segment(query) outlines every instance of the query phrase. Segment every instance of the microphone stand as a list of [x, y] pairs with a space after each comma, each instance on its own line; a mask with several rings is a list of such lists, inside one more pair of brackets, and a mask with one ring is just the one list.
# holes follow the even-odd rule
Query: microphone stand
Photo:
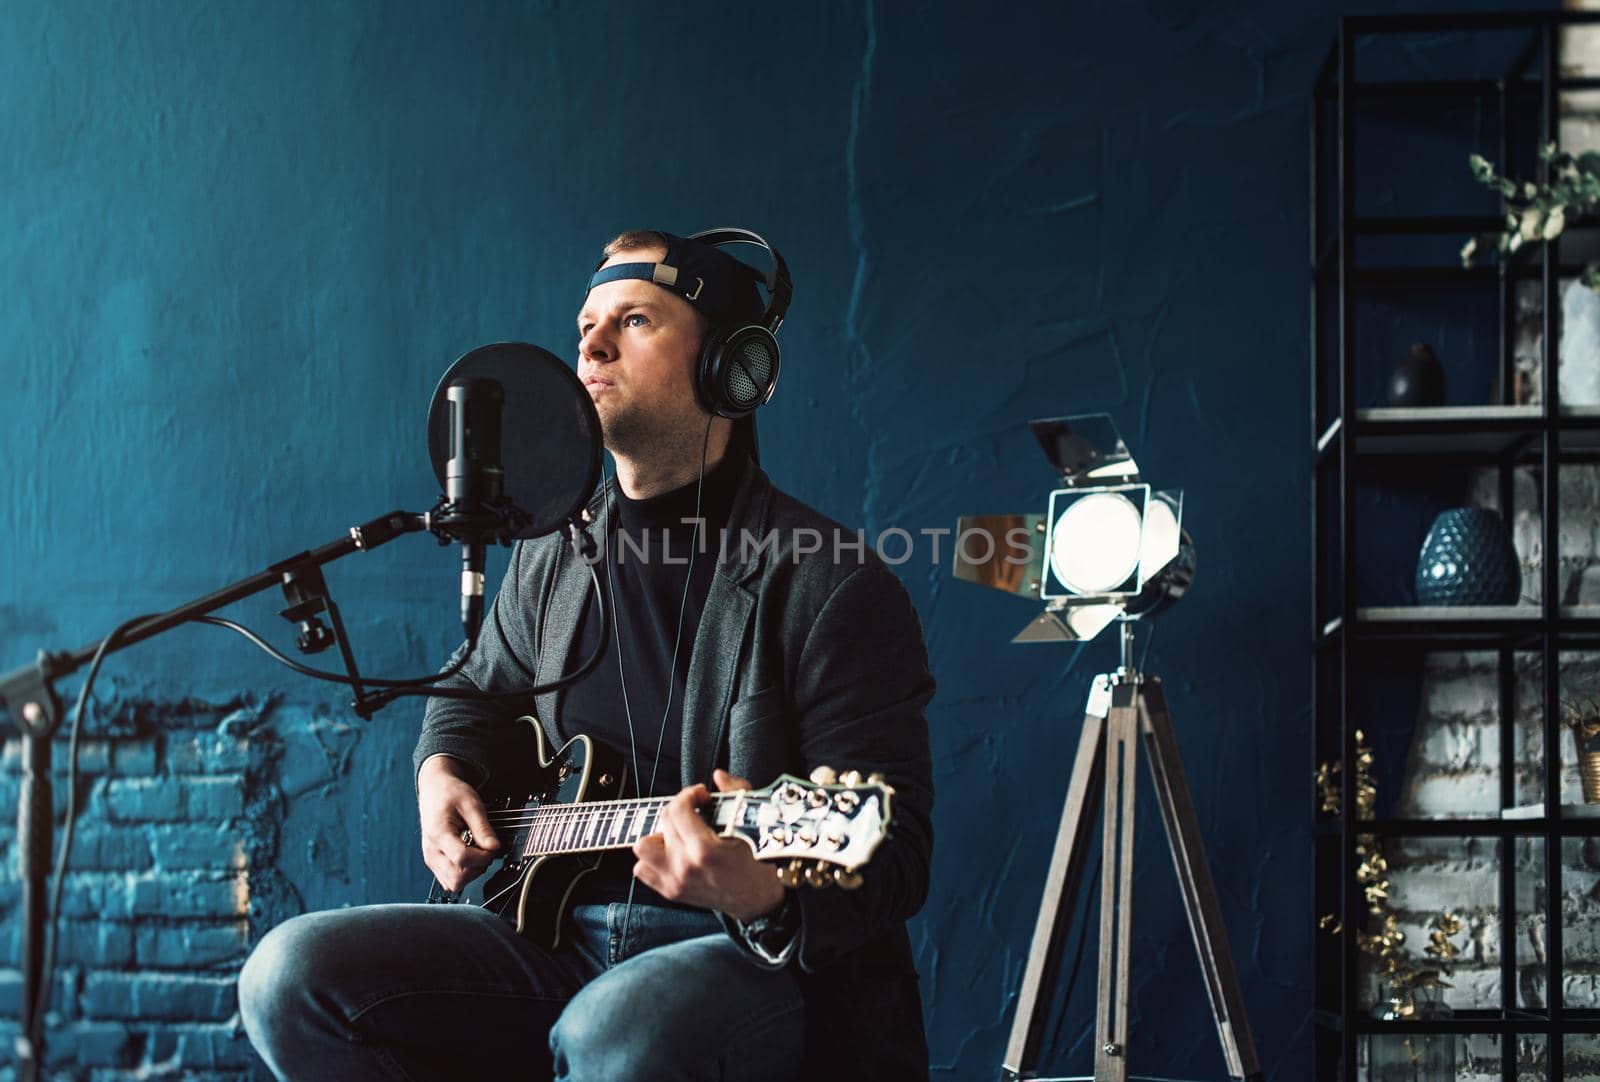
[[[48, 1006], [48, 991], [40, 988], [43, 966], [49, 866], [53, 847], [53, 802], [51, 784], [51, 741], [61, 721], [61, 704], [53, 685], [92, 660], [103, 644], [98, 642], [67, 652], [40, 651], [36, 661], [0, 676], [0, 702], [22, 735], [22, 776], [17, 816], [19, 875], [23, 883], [21, 953], [23, 1031], [16, 1040], [19, 1080], [33, 1082], [39, 1078], [44, 1057], [43, 1026], [37, 1023]], [[289, 604], [281, 614], [301, 627], [297, 645], [303, 653], [315, 653], [336, 642], [354, 691], [353, 710], [365, 720], [399, 694], [393, 687], [370, 694], [362, 687], [340, 614], [328, 591], [320, 567], [357, 551], [370, 551], [400, 535], [427, 530], [435, 533], [443, 545], [453, 539], [446, 529], [471, 516], [459, 515], [454, 504], [445, 500], [425, 515], [398, 510], [350, 529], [346, 537], [289, 558], [215, 592], [135, 624], [103, 647], [106, 654], [134, 645], [239, 600], [281, 584]], [[507, 544], [514, 531], [502, 521], [498, 539]], [[332, 626], [331, 630], [320, 621], [324, 612]], [[585, 536], [574, 527], [573, 537]]]

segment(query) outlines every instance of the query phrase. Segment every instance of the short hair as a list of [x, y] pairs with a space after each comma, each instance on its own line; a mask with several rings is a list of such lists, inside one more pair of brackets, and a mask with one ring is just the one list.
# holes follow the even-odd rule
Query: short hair
[[609, 259], [619, 253], [635, 251], [651, 248], [668, 249], [668, 239], [656, 230], [636, 229], [622, 232], [606, 245], [603, 250], [604, 259]]

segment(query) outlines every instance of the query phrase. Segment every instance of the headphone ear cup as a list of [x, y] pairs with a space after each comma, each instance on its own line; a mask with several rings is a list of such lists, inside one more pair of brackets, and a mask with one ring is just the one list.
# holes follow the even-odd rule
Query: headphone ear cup
[[757, 323], [710, 334], [702, 350], [698, 369], [697, 390], [702, 404], [708, 411], [730, 419], [746, 417], [772, 398], [780, 369], [781, 353], [776, 338], [767, 328]]
[[724, 331], [713, 329], [707, 333], [696, 364], [695, 375], [695, 392], [700, 405], [711, 414], [721, 415], [717, 390], [716, 370], [727, 335]]

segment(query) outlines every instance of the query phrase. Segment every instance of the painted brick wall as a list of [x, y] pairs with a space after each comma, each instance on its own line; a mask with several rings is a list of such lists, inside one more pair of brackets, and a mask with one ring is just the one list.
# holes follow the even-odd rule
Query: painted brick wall
[[[254, 703], [161, 703], [121, 700], [110, 713], [96, 713], [81, 744], [78, 828], [63, 896], [61, 934], [47, 1034], [52, 1077], [96, 1079], [182, 1075], [186, 1080], [250, 1078], [254, 1059], [238, 1025], [235, 977], [255, 928], [269, 927], [284, 915], [281, 878], [274, 869], [281, 801], [275, 778], [282, 745], [267, 723], [271, 708]], [[19, 887], [11, 859], [0, 874], [0, 920], [4, 921], [6, 959], [17, 957]], [[19, 746], [12, 740], [0, 765], [0, 803], [14, 807], [20, 775]], [[0, 1005], [15, 1019], [21, 975], [0, 969]], [[67, 801], [65, 740], [55, 748], [57, 827]], [[0, 1054], [9, 1062], [14, 1021], [0, 1029]], [[15, 826], [10, 822], [0, 833], [8, 859], [15, 849]]]
[[[1392, 868], [1393, 904], [1412, 952], [1428, 942], [1428, 925], [1439, 911], [1451, 910], [1467, 922], [1466, 947], [1446, 998], [1453, 1007], [1499, 1007], [1502, 1001], [1501, 960], [1508, 949], [1516, 960], [1518, 982], [1507, 998], [1522, 1007], [1540, 1007], [1550, 1002], [1546, 962], [1545, 853], [1540, 839], [1518, 839], [1509, 853], [1517, 868], [1516, 942], [1502, 942], [1498, 866], [1508, 856], [1490, 839], [1408, 839], [1385, 847]], [[1499, 812], [1499, 708], [1494, 655], [1478, 653], [1435, 653], [1426, 659], [1422, 698], [1396, 813], [1408, 817], [1493, 816]], [[1593, 840], [1569, 839], [1560, 852], [1564, 957], [1562, 999], [1568, 1007], [1591, 1008], [1600, 1002], [1600, 849]], [[1537, 803], [1543, 798], [1542, 664], [1538, 656], [1519, 654], [1516, 659], [1515, 761], [1511, 763], [1519, 804]], [[1600, 654], [1564, 652], [1560, 680], [1564, 695], [1600, 689]], [[1568, 1078], [1600, 1073], [1600, 1042], [1582, 1036], [1565, 1043]], [[1563, 499], [1600, 497], [1600, 472], [1568, 469], [1563, 474]], [[1562, 804], [1582, 801], [1570, 736], [1562, 736]], [[1458, 1077], [1486, 1082], [1499, 1076], [1499, 1053], [1485, 1040], [1474, 1041], [1476, 1071]], [[1577, 586], [1585, 568], [1600, 565], [1600, 553], [1564, 547], [1563, 560], [1573, 565], [1563, 577]], [[1523, 1038], [1528, 1065], [1524, 1077], [1545, 1077], [1532, 1051], [1541, 1045], [1537, 1039]], [[1519, 552], [1529, 530], [1538, 533], [1536, 515], [1518, 515]]]

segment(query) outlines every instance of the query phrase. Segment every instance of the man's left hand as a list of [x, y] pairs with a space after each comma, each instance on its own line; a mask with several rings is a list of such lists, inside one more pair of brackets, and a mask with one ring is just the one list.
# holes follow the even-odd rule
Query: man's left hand
[[[669, 801], [658, 820], [658, 832], [643, 837], [632, 847], [637, 860], [632, 874], [668, 900], [718, 911], [746, 923], [776, 910], [785, 898], [774, 867], [757, 861], [748, 844], [741, 839], [717, 836], [695, 810], [713, 801], [707, 787], [697, 784], [684, 789]], [[713, 778], [720, 792], [752, 788], [748, 781], [718, 769]]]

